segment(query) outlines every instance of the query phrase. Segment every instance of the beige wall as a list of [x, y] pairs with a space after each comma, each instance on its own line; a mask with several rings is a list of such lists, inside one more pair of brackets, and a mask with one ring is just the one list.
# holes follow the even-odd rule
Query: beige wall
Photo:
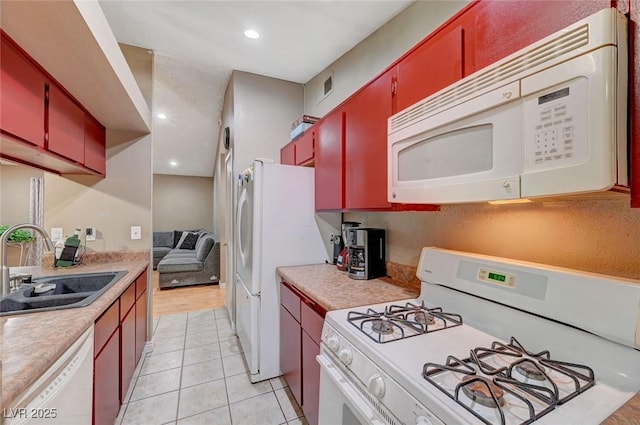
[[213, 230], [213, 177], [199, 177], [153, 174], [153, 230], [158, 231], [170, 231], [178, 229], [202, 229]]
[[[0, 165], [0, 225], [12, 225], [29, 222], [29, 213], [30, 181], [31, 177], [43, 177], [44, 172], [37, 169], [20, 165]], [[21, 252], [20, 248], [16, 246], [10, 246], [6, 253], [9, 267], [17, 266], [26, 261], [26, 251]]]
[[640, 209], [630, 209], [628, 199], [616, 200], [592, 200], [503, 205], [475, 204], [442, 206], [439, 212], [357, 213], [345, 214], [345, 219], [361, 221], [363, 225], [387, 229], [388, 260], [414, 266], [418, 263], [421, 247], [433, 246], [540, 263], [617, 276], [640, 279]]
[[[366, 83], [375, 77], [406, 52], [450, 17], [464, 7], [469, 1], [437, 0], [416, 1], [395, 17], [305, 84], [305, 100], [304, 109], [306, 114], [321, 117], [325, 115]], [[323, 82], [332, 71], [334, 89], [323, 101], [318, 102], [319, 96], [322, 92]]]
[[[116, 145], [107, 149], [107, 163], [106, 178], [102, 179], [90, 176], [73, 176], [63, 177], [45, 173], [45, 228], [62, 227], [66, 235], [72, 234], [74, 228], [96, 227], [97, 232], [96, 241], [87, 242], [87, 250], [93, 251], [130, 250], [151, 249], [152, 237], [152, 224], [151, 209], [152, 200], [151, 135], [137, 140], [119, 141], [128, 139], [127, 135], [107, 131], [108, 145]], [[130, 240], [130, 226], [142, 226], [142, 240]]]
[[304, 90], [302, 85], [286, 81], [244, 72], [234, 71], [231, 78], [233, 106], [233, 121], [232, 125], [234, 156], [234, 173], [238, 174], [243, 169], [249, 166], [254, 159], [259, 157], [272, 159], [279, 163], [281, 147], [290, 141], [290, 125], [302, 114], [303, 108]]
[[0, 225], [12, 225], [29, 222], [29, 213], [30, 181], [31, 177], [43, 177], [44, 172], [34, 168], [20, 165], [0, 165]]

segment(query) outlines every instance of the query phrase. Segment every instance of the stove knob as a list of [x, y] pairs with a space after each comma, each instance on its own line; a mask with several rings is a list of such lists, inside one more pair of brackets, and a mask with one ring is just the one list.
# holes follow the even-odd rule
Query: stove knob
[[429, 419], [426, 417], [422, 416], [418, 416], [416, 419], [415, 425], [433, 425], [433, 422]]
[[344, 347], [340, 350], [339, 355], [339, 357], [342, 362], [347, 365], [351, 365], [353, 358], [352, 350], [348, 347]]
[[369, 392], [375, 396], [380, 399], [384, 396], [386, 388], [383, 377], [377, 373], [370, 377], [368, 384], [368, 388]]
[[327, 339], [327, 344], [330, 349], [335, 352], [338, 350], [340, 343], [339, 337], [337, 335], [333, 334], [334, 335], [330, 335]]

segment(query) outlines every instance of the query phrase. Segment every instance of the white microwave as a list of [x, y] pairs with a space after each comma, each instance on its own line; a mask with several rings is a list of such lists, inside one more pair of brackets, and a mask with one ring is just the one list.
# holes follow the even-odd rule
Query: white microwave
[[388, 121], [388, 201], [395, 203], [428, 203], [439, 204], [531, 198], [604, 191], [616, 186], [628, 186], [627, 93], [627, 36], [625, 16], [612, 8], [602, 10], [515, 53], [467, 77], [390, 117]]

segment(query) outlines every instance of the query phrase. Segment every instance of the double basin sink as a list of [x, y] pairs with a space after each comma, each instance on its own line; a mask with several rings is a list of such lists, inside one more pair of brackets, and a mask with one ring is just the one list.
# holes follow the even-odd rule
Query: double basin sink
[[88, 306], [104, 293], [128, 272], [118, 271], [116, 272], [107, 272], [61, 275], [41, 277], [34, 279], [32, 283], [25, 284], [16, 291], [0, 300], [0, 316], [81, 307]]

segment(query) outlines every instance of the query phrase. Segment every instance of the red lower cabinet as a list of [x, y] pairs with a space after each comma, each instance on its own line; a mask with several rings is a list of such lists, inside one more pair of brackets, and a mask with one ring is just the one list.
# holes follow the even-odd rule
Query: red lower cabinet
[[120, 330], [121, 349], [120, 378], [120, 402], [123, 403], [126, 395], [137, 364], [136, 351], [136, 309], [132, 307], [126, 315], [121, 323]]
[[136, 312], [135, 343], [135, 354], [136, 362], [139, 361], [143, 353], [147, 338], [147, 303], [146, 292], [137, 300], [135, 308]]
[[280, 305], [280, 349], [281, 357], [280, 362], [283, 375], [288, 384], [291, 391], [298, 404], [302, 405], [302, 376], [301, 347], [301, 329], [300, 325], [287, 309]]
[[113, 425], [129, 387], [143, 348], [146, 341], [147, 317], [147, 306], [146, 293], [147, 271], [145, 270], [95, 322], [94, 335], [93, 425]]
[[307, 420], [310, 425], [318, 425], [319, 396], [320, 366], [315, 357], [320, 354], [320, 347], [309, 335], [306, 331], [302, 331], [302, 368], [304, 376], [302, 392], [303, 391], [304, 396], [303, 411]]
[[94, 425], [112, 425], [118, 413], [120, 405], [120, 376], [119, 372], [120, 357], [119, 300], [116, 300], [108, 310], [96, 321], [94, 331], [94, 394], [93, 403]]
[[315, 303], [286, 283], [282, 282], [280, 294], [280, 362], [281, 370], [297, 402], [301, 406], [309, 425], [317, 425], [318, 421], [320, 369], [315, 357], [320, 353], [320, 342], [322, 327], [324, 322], [323, 315], [314, 310]]
[[119, 331], [116, 331], [109, 340], [103, 349], [94, 360], [94, 425], [112, 425], [116, 418], [120, 407], [119, 390], [120, 381], [118, 371], [120, 347]]

